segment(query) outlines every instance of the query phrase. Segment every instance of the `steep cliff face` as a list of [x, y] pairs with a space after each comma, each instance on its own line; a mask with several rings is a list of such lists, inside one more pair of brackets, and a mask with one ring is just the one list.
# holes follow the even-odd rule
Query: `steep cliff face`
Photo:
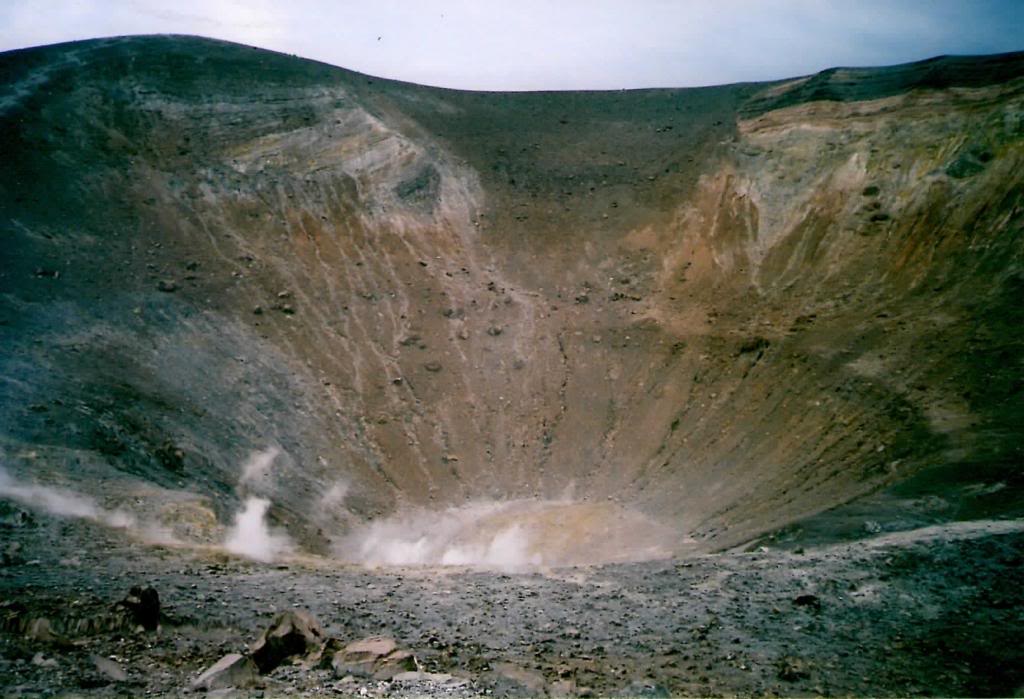
[[[912, 477], [923, 478], [955, 508], [1010, 514], [1020, 499], [1024, 265], [1024, 58], [1014, 56], [933, 61], [894, 69], [839, 71], [781, 84], [604, 93], [468, 93], [400, 84], [236, 45], [182, 37], [99, 40], [0, 55], [4, 263], [0, 278], [3, 451], [13, 472], [158, 509], [191, 497], [226, 520], [244, 494], [269, 496], [272, 517], [313, 552], [365, 521], [412, 507], [443, 508], [470, 502], [526, 499], [611, 502], [672, 529], [667, 545], [729, 546]], [[281, 448], [269, 476], [243, 483], [239, 466], [251, 450]]]

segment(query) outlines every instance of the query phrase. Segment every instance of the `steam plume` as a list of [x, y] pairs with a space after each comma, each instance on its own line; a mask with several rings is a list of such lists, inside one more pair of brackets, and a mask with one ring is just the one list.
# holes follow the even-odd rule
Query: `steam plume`
[[278, 447], [273, 446], [264, 450], [252, 453], [243, 465], [238, 487], [255, 487], [266, 486], [271, 473], [270, 469], [276, 458], [280, 455], [281, 451]]
[[224, 546], [228, 551], [263, 562], [272, 562], [282, 555], [290, 553], [293, 549], [290, 539], [282, 533], [271, 531], [265, 520], [266, 514], [270, 506], [270, 500], [251, 496], [245, 502], [243, 508], [236, 516], [233, 525], [228, 531]]
[[498, 503], [485, 503], [450, 509], [443, 512], [429, 512], [407, 513], [399, 517], [373, 523], [355, 533], [338, 546], [338, 555], [372, 566], [449, 565], [470, 566], [507, 571], [525, 570], [543, 564], [541, 557], [532, 551], [530, 535], [517, 524], [495, 527], [490, 525], [491, 518], [506, 509], [507, 505]]
[[[249, 495], [244, 501], [242, 509], [236, 514], [232, 525], [227, 532], [224, 545], [228, 551], [262, 562], [270, 562], [293, 551], [295, 547], [285, 533], [271, 530], [266, 520], [266, 516], [271, 504], [270, 499]], [[240, 496], [249, 488], [255, 487], [262, 489], [267, 487], [271, 476], [271, 466], [281, 452], [276, 446], [251, 454], [242, 467], [238, 489]]]
[[111, 527], [125, 529], [136, 527], [136, 520], [132, 515], [121, 510], [108, 510], [99, 506], [92, 498], [67, 489], [23, 483], [10, 476], [6, 470], [0, 467], [0, 497], [16, 501], [32, 509], [56, 516], [92, 520]]

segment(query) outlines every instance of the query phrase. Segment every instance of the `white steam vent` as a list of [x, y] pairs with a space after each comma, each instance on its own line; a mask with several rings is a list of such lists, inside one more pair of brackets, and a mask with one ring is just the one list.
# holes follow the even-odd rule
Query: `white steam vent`
[[27, 483], [16, 479], [0, 466], [0, 498], [10, 499], [34, 510], [57, 516], [92, 520], [111, 527], [123, 529], [136, 527], [135, 518], [129, 513], [119, 510], [109, 510], [99, 506], [91, 497], [66, 489]]
[[610, 503], [547, 501], [513, 501], [497, 503], [479, 503], [438, 512], [426, 511], [409, 512], [366, 525], [344, 539], [336, 548], [337, 557], [372, 566], [466, 566], [507, 571], [520, 571], [538, 568], [646, 560], [670, 557], [686, 542], [675, 531], [640, 514]]
[[[227, 532], [224, 546], [229, 552], [263, 562], [272, 562], [295, 551], [295, 546], [284, 532], [271, 530], [266, 517], [272, 502], [267, 498], [250, 495], [244, 500], [242, 509], [236, 514], [233, 523]], [[250, 489], [271, 489], [273, 481], [271, 469], [275, 460], [281, 452], [276, 446], [253, 453], [243, 465], [239, 483], [239, 495]]]
[[266, 498], [250, 497], [245, 502], [243, 508], [236, 516], [233, 524], [228, 531], [224, 546], [230, 552], [263, 562], [271, 562], [294, 551], [290, 540], [285, 534], [271, 530], [266, 521], [266, 515], [271, 503]]

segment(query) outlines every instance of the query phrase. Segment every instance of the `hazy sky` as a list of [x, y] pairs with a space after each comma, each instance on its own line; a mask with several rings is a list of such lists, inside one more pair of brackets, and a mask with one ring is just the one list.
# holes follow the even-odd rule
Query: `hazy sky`
[[0, 0], [0, 50], [102, 36], [153, 33], [188, 33], [230, 40], [312, 58], [379, 76], [450, 87], [503, 90], [687, 86], [790, 77], [838, 65], [886, 65], [946, 54], [992, 53], [1024, 49], [1024, 0], [334, 0]]

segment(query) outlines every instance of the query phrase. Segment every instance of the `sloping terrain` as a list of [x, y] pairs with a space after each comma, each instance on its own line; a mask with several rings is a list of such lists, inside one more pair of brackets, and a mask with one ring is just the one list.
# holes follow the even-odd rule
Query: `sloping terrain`
[[[4, 263], [0, 276], [0, 417], [5, 465], [16, 476], [161, 508], [181, 490], [224, 522], [247, 492], [271, 498], [271, 517], [312, 552], [364, 521], [415, 506], [437, 509], [469, 502], [529, 499], [614, 502], [659, 520], [705, 549], [730, 546], [916, 475], [944, 504], [923, 518], [1019, 513], [1022, 406], [1024, 57], [938, 59], [892, 69], [836, 70], [789, 82], [709, 88], [580, 93], [469, 93], [396, 83], [238, 45], [180, 36], [100, 40], [13, 52], [0, 56]], [[281, 450], [270, 475], [242, 488], [240, 466], [250, 451]], [[322, 507], [331, 488], [345, 497]]]

